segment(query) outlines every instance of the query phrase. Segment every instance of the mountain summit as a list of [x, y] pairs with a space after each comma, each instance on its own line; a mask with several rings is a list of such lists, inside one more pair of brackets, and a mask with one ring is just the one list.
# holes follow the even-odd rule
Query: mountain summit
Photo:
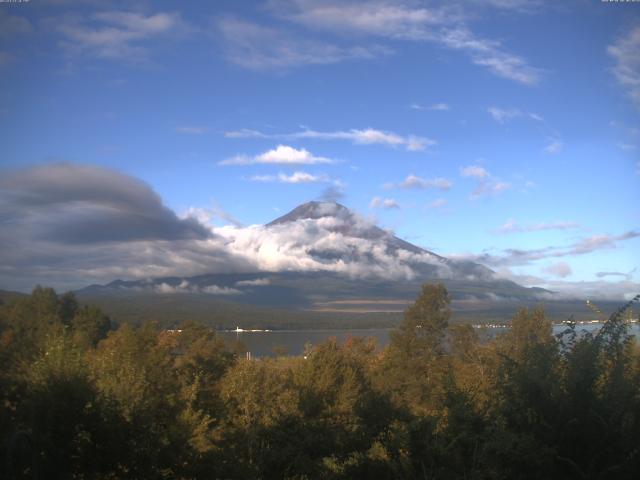
[[284, 224], [294, 221], [306, 219], [319, 219], [325, 217], [331, 217], [338, 216], [347, 217], [353, 215], [349, 209], [341, 204], [336, 202], [329, 202], [309, 201], [298, 206], [286, 214], [265, 225], [270, 226]]
[[311, 201], [300, 205], [288, 213], [270, 222], [265, 226], [281, 225], [301, 220], [316, 220], [326, 218], [334, 218], [339, 219], [338, 225], [328, 228], [332, 231], [348, 236], [372, 240], [380, 240], [385, 242], [392, 250], [403, 249], [416, 254], [427, 253], [435, 257], [442, 258], [435, 254], [409, 243], [366, 221], [341, 204], [334, 202], [325, 202]]

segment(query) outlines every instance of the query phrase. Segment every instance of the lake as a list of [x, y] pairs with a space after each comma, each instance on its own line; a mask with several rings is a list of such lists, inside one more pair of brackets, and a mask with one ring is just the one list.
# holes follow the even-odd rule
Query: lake
[[[337, 339], [340, 343], [351, 337], [371, 337], [375, 339], [378, 347], [385, 347], [389, 341], [389, 336], [392, 329], [328, 329], [324, 330], [285, 330], [263, 331], [245, 331], [241, 332], [229, 331], [221, 331], [217, 333], [227, 342], [241, 341], [249, 352], [254, 356], [273, 356], [278, 349], [289, 355], [299, 355], [303, 353], [306, 344], [316, 345], [332, 337]], [[602, 327], [602, 323], [589, 323], [576, 325], [576, 331], [595, 331]], [[504, 326], [495, 328], [483, 329], [483, 333], [489, 336], [493, 336], [505, 331]], [[637, 322], [630, 326], [629, 333], [636, 335], [640, 335], [640, 326]], [[566, 330], [566, 325], [553, 325], [554, 335]]]

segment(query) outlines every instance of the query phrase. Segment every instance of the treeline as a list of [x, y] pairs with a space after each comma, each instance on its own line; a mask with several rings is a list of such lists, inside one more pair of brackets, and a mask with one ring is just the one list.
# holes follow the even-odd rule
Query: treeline
[[150, 324], [135, 328], [125, 324], [114, 330], [109, 319], [96, 307], [80, 306], [72, 294], [56, 295], [52, 289], [36, 288], [30, 296], [0, 307], [0, 455], [3, 478], [72, 479], [339, 479], [343, 478], [402, 479], [596, 479], [636, 478], [640, 468], [640, 347], [625, 329], [626, 306], [611, 316], [597, 335], [579, 335], [570, 327], [560, 338], [552, 335], [552, 326], [541, 309], [516, 312], [510, 331], [488, 342], [480, 342], [472, 326], [450, 324], [449, 296], [442, 285], [426, 285], [383, 351], [368, 339], [354, 338], [341, 345], [332, 340], [308, 349], [305, 356], [247, 360], [203, 325], [184, 323], [181, 333], [163, 331]]

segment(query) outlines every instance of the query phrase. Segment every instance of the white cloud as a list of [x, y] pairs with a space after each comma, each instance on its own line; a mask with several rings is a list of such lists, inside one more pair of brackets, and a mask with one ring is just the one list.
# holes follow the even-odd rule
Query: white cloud
[[370, 208], [393, 209], [399, 209], [400, 205], [395, 199], [391, 198], [381, 198], [376, 196], [371, 200], [370, 204]]
[[565, 278], [569, 276], [573, 273], [571, 266], [565, 262], [558, 262], [543, 268], [544, 272], [560, 278]]
[[460, 168], [460, 173], [462, 177], [471, 177], [479, 179], [483, 179], [488, 177], [489, 175], [488, 171], [484, 168], [480, 166], [476, 165], [469, 166]]
[[563, 142], [557, 139], [552, 139], [548, 145], [544, 148], [545, 153], [550, 154], [550, 155], [558, 153], [562, 150], [564, 145]]
[[326, 215], [319, 218], [308, 218], [270, 226], [255, 225], [243, 228], [225, 227], [214, 229], [216, 235], [224, 238], [226, 248], [233, 254], [253, 265], [259, 271], [329, 271], [342, 273], [356, 278], [374, 276], [390, 279], [410, 279], [415, 277], [414, 267], [422, 265], [434, 266], [444, 278], [451, 274], [449, 267], [436, 256], [428, 253], [417, 253], [402, 249], [389, 250], [380, 240], [380, 236], [393, 235], [378, 229], [369, 221], [358, 215], [337, 210], [333, 204], [327, 204]]
[[528, 225], [518, 225], [514, 219], [510, 219], [498, 229], [498, 233], [513, 233], [532, 232], [552, 230], [565, 230], [578, 228], [581, 226], [574, 222], [559, 221], [547, 223], [540, 223]]
[[426, 189], [433, 188], [443, 190], [448, 190], [452, 187], [452, 182], [445, 178], [439, 177], [431, 179], [426, 179], [410, 173], [401, 183], [388, 183], [383, 185], [383, 188], [388, 189], [398, 188], [409, 189]]
[[410, 108], [416, 110], [420, 110], [443, 111], [448, 111], [450, 110], [450, 106], [446, 103], [436, 103], [429, 106], [423, 106], [419, 104], [415, 103], [410, 105]]
[[325, 174], [316, 175], [301, 171], [297, 171], [289, 175], [280, 172], [278, 175], [256, 175], [249, 178], [250, 181], [265, 182], [273, 182], [293, 184], [329, 182], [331, 179]]
[[239, 295], [244, 293], [237, 289], [232, 288], [228, 287], [222, 287], [215, 285], [212, 285], [201, 288], [199, 292], [216, 295]]
[[266, 152], [257, 156], [256, 159], [257, 163], [284, 164], [307, 164], [332, 163], [332, 160], [324, 157], [317, 157], [312, 155], [305, 149], [296, 149], [292, 147], [284, 145], [279, 145], [274, 149]]
[[640, 108], [640, 56], [638, 53], [640, 50], [640, 23], [632, 28], [627, 34], [618, 38], [616, 42], [607, 47], [607, 53], [615, 59], [615, 65], [613, 71], [615, 78], [638, 108]]
[[225, 136], [229, 138], [271, 138], [294, 139], [343, 140], [350, 141], [355, 144], [367, 145], [374, 144], [380, 144], [393, 147], [402, 147], [409, 151], [420, 151], [437, 144], [435, 140], [429, 138], [412, 135], [403, 136], [392, 132], [378, 130], [371, 128], [353, 129], [346, 131], [338, 131], [324, 132], [307, 129], [297, 132], [281, 134], [267, 134], [255, 130], [245, 129], [234, 131], [225, 132]]
[[152, 284], [149, 286], [155, 293], [164, 294], [174, 294], [197, 293], [201, 293], [217, 295], [237, 295], [245, 293], [242, 291], [228, 287], [221, 287], [217, 285], [200, 286], [196, 285], [192, 285], [184, 278], [179, 285], [174, 285], [164, 282], [157, 285]]
[[269, 278], [258, 278], [260, 279], [249, 280], [245, 280], [236, 282], [235, 285], [239, 287], [247, 286], [251, 287], [252, 286], [266, 286], [270, 284], [271, 282]]
[[303, 148], [299, 149], [285, 145], [279, 145], [274, 149], [270, 150], [256, 156], [252, 157], [244, 155], [239, 155], [219, 162], [218, 165], [226, 166], [231, 165], [271, 164], [292, 165], [301, 165], [324, 164], [335, 163], [331, 159], [324, 157], [313, 156], [309, 151]]

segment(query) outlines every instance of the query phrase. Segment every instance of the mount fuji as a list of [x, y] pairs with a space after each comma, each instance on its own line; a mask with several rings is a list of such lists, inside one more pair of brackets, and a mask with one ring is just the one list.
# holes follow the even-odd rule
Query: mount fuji
[[[396, 318], [416, 296], [424, 282], [443, 282], [452, 296], [454, 311], [467, 312], [481, 311], [494, 313], [507, 307], [513, 312], [514, 305], [539, 303], [543, 299], [554, 301], [552, 292], [539, 288], [527, 288], [499, 276], [492, 270], [476, 262], [446, 258], [401, 239], [338, 203], [313, 201], [305, 203], [267, 224], [246, 229], [230, 229], [221, 233], [232, 255], [244, 255], [251, 268], [231, 273], [212, 272], [204, 275], [167, 277], [139, 280], [117, 280], [104, 285], [92, 285], [76, 291], [78, 297], [105, 305], [120, 304], [119, 316], [139, 320], [147, 313], [176, 322], [184, 319], [210, 317], [225, 324], [235, 317], [256, 316], [262, 318], [299, 317], [303, 314], [331, 315], [343, 318], [366, 314]], [[137, 312], [123, 311], [123, 303]]]

